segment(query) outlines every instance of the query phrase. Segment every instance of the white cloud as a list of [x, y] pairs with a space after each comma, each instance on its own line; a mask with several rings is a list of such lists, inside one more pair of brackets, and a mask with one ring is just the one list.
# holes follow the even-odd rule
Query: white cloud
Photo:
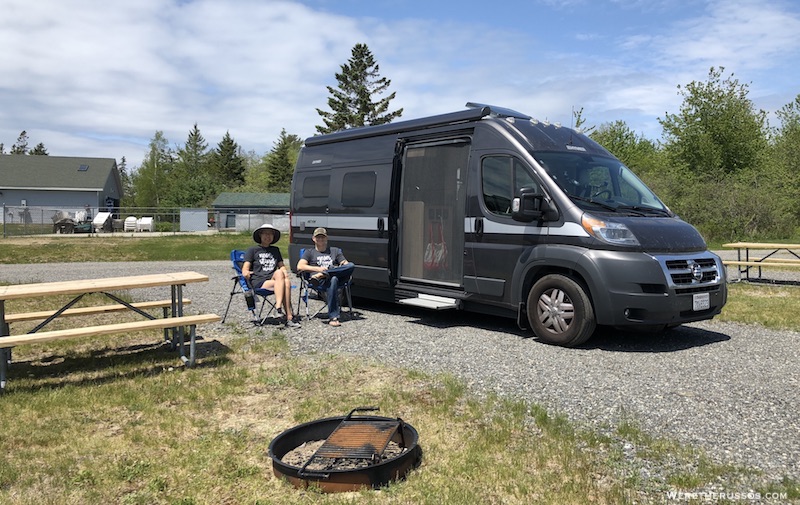
[[[642, 4], [640, 0], [621, 0], [613, 4], [625, 30], [615, 31], [592, 19], [579, 26], [583, 0], [558, 4], [548, 11], [547, 2], [524, 6], [538, 17], [485, 24], [479, 15], [423, 20], [424, 10], [406, 9], [402, 17], [380, 13], [376, 3], [363, 18], [334, 14], [337, 3], [325, 3], [327, 12], [290, 0], [233, 0], [223, 3], [210, 0], [122, 0], [114, 2], [95, 0], [6, 0], [0, 23], [0, 139], [8, 150], [21, 130], [26, 129], [33, 145], [42, 141], [53, 155], [126, 156], [130, 166], [139, 164], [155, 131], [162, 130], [172, 145], [182, 144], [195, 121], [211, 147], [228, 131], [243, 148], [261, 153], [271, 148], [281, 129], [303, 136], [311, 136], [320, 120], [315, 108], [326, 108], [327, 85], [336, 86], [334, 74], [350, 57], [354, 43], [367, 43], [398, 96], [391, 106], [404, 108], [406, 119], [461, 109], [466, 101], [489, 102], [569, 125], [573, 108], [584, 107], [585, 118], [596, 124], [621, 119], [651, 138], [659, 136], [656, 118], [678, 107], [676, 85], [706, 78], [709, 66], [725, 66], [773, 102], [789, 102], [797, 94], [798, 14], [779, 3], [714, 0], [692, 20], [688, 9], [678, 9], [673, 0]], [[569, 19], [569, 27], [549, 26], [547, 12], [557, 12], [556, 20]], [[788, 77], [775, 77], [786, 68], [793, 68]]]

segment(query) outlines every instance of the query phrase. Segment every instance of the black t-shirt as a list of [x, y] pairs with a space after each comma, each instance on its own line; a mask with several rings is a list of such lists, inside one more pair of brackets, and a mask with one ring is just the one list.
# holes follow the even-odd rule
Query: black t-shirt
[[343, 262], [346, 261], [341, 249], [334, 247], [329, 247], [324, 251], [320, 252], [315, 247], [305, 249], [302, 259], [306, 259], [309, 265], [327, 268], [332, 268], [338, 266]]
[[283, 260], [280, 250], [275, 246], [264, 247], [262, 246], [253, 246], [246, 250], [244, 258], [244, 262], [250, 262], [252, 266], [251, 284], [255, 288], [259, 287], [266, 281], [271, 279], [274, 273]]

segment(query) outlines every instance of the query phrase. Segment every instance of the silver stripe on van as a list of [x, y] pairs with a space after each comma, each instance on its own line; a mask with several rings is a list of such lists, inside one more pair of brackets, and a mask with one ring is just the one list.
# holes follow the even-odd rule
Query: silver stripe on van
[[[533, 225], [502, 223], [483, 218], [484, 233], [514, 235], [541, 235], [575, 237], [589, 237], [588, 233], [577, 223], [567, 222], [560, 226], [554, 226], [540, 227]], [[377, 229], [378, 216], [340, 216], [324, 215], [292, 215], [291, 225], [302, 229], [304, 224], [310, 228], [322, 225], [332, 229], [355, 230], [364, 230], [371, 231]], [[467, 217], [464, 221], [465, 232], [472, 234], [475, 230], [476, 217]], [[388, 228], [388, 218], [382, 217], [385, 231]], [[325, 223], [324, 225], [316, 223]]]

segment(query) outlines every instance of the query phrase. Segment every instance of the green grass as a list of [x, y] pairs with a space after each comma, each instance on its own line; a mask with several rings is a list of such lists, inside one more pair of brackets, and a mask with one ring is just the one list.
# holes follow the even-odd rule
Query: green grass
[[[136, 261], [203, 261], [228, 259], [232, 249], [245, 249], [255, 244], [250, 233], [247, 233], [223, 233], [203, 235], [155, 235], [141, 234], [133, 237], [92, 235], [83, 235], [59, 237], [46, 236], [21, 237], [0, 239], [0, 264], [98, 261], [105, 262]], [[288, 251], [288, 234], [285, 234], [277, 245], [285, 256]]]

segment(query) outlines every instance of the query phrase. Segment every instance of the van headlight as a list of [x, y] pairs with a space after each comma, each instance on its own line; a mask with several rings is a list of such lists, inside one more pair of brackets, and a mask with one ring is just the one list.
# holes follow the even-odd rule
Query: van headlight
[[610, 222], [599, 219], [587, 214], [583, 214], [581, 221], [584, 229], [592, 236], [607, 243], [615, 245], [638, 246], [640, 242], [624, 223]]

